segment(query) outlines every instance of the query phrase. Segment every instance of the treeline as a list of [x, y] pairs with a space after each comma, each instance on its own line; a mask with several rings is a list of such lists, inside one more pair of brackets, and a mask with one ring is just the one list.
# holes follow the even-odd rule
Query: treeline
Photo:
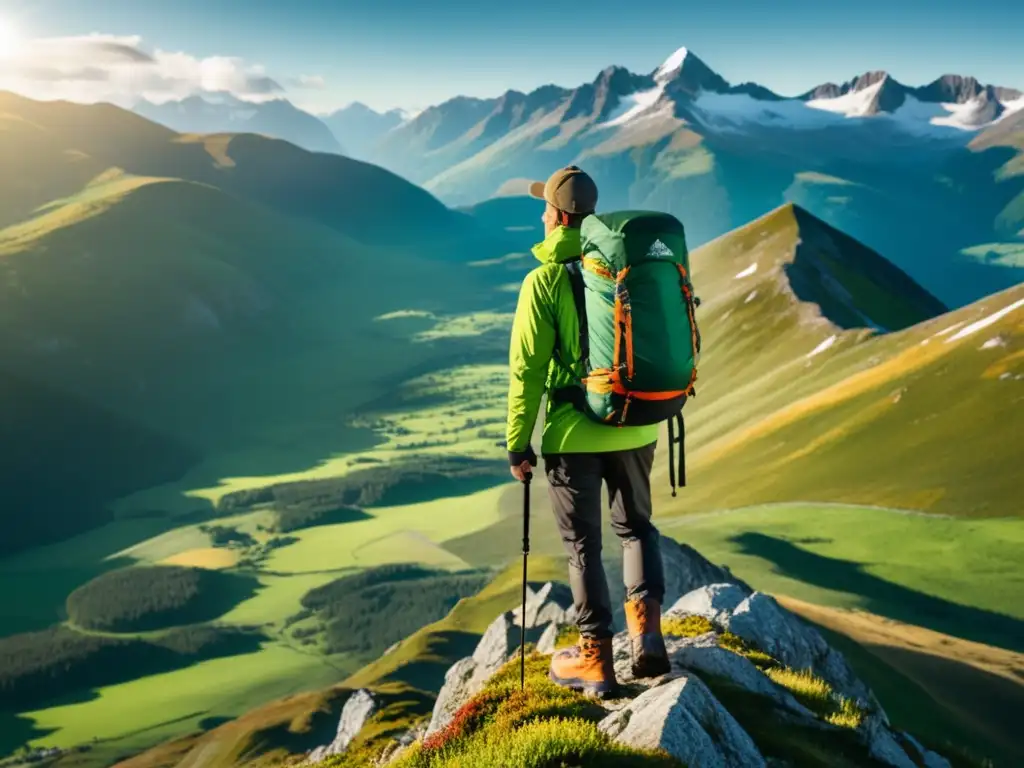
[[0, 639], [0, 710], [23, 711], [39, 708], [49, 702], [79, 691], [120, 683], [146, 676], [176, 670], [203, 660], [257, 651], [265, 638], [261, 634], [236, 628], [201, 626], [171, 630], [158, 639], [122, 638], [84, 634], [65, 627], [55, 627], [39, 632], [21, 634]]
[[328, 653], [380, 653], [425, 625], [438, 621], [451, 611], [460, 599], [477, 594], [490, 581], [491, 575], [485, 571], [450, 573], [409, 565], [384, 567], [345, 577], [313, 590], [301, 600], [306, 611], [316, 614], [326, 627], [325, 645]]
[[421, 460], [400, 462], [384, 466], [372, 466], [341, 477], [319, 480], [278, 484], [256, 489], [233, 492], [221, 498], [217, 508], [222, 515], [262, 504], [272, 504], [280, 509], [301, 510], [402, 505], [420, 503], [444, 496], [461, 494], [482, 488], [505, 476], [506, 469], [497, 462], [463, 457], [444, 457], [426, 462]]
[[75, 625], [88, 629], [111, 632], [144, 632], [180, 625], [206, 622], [217, 618], [254, 594], [259, 585], [255, 577], [198, 568], [175, 566], [137, 566], [111, 571], [96, 578], [71, 593], [66, 602], [68, 617]]
[[286, 533], [317, 526], [353, 522], [371, 517], [357, 507], [344, 505], [340, 506], [333, 504], [320, 504], [313, 502], [290, 505], [276, 511], [274, 528], [275, 532]]

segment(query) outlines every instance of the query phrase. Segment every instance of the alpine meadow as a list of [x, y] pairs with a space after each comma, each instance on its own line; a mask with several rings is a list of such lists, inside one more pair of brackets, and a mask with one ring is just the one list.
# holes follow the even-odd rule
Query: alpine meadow
[[[726, 79], [745, 66], [669, 46], [645, 72], [619, 65], [605, 37], [583, 46], [594, 71], [578, 82], [534, 44], [528, 68], [450, 69], [440, 31], [430, 55], [385, 44], [331, 82], [351, 50], [325, 55], [311, 3], [286, 22], [257, 2], [238, 25], [188, 1], [198, 50], [233, 45], [268, 68], [235, 57], [172, 52], [180, 13], [156, 0], [130, 13], [46, 24], [39, 13], [0, 17], [0, 767], [96, 768], [684, 766], [690, 768], [1011, 768], [1024, 764], [1024, 125], [1024, 71], [1007, 66], [1007, 81], [936, 71], [918, 83], [875, 68], [783, 96], [769, 66]], [[603, 519], [572, 540], [562, 505], [583, 505], [574, 472], [540, 456], [527, 483], [511, 477], [529, 453], [512, 445], [519, 407], [534, 449], [657, 427], [649, 505], [665, 592], [641, 643], [631, 602], [638, 545], [622, 522], [615, 488], [599, 492]], [[590, 555], [607, 576], [613, 637], [587, 637], [581, 575]], [[556, 675], [559, 663], [584, 664], [598, 641], [616, 692], [600, 698]], [[597, 210], [558, 208], [558, 171], [593, 179]], [[572, 435], [558, 433], [559, 375], [573, 380], [573, 414], [608, 406]], [[70, 24], [126, 28], [166, 14], [168, 38], [66, 33]], [[634, 341], [639, 379], [671, 364], [695, 380], [633, 392]], [[636, 659], [652, 631], [664, 645], [665, 669], [644, 675]], [[309, 44], [268, 36], [276, 23], [308, 25]], [[396, 92], [369, 106], [354, 96], [378, 80]], [[492, 22], [496, 61], [518, 28]], [[389, 79], [391, 51], [405, 63], [406, 91]], [[550, 61], [536, 88], [508, 89]], [[1014, 59], [1014, 48], [992, 39], [991, 59]], [[682, 225], [677, 239], [649, 231], [665, 220]], [[536, 419], [520, 404], [544, 387]], [[671, 303], [673, 327], [651, 327]], [[450, 48], [469, 45], [453, 21]], [[819, 64], [788, 64], [804, 77]]]

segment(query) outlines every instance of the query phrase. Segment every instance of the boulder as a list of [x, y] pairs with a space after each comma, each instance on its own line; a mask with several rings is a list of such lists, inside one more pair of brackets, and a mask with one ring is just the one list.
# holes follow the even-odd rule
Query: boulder
[[[665, 580], [665, 593], [663, 605], [670, 606], [683, 596], [699, 588], [713, 584], [733, 584], [745, 595], [753, 592], [751, 587], [734, 576], [727, 567], [714, 565], [693, 548], [662, 535], [659, 544]], [[608, 558], [606, 568], [612, 597], [614, 626], [618, 630], [625, 629], [624, 607], [625, 589], [622, 583], [622, 565], [620, 556]]]
[[336, 736], [331, 743], [317, 748], [311, 751], [306, 762], [313, 764], [320, 762], [330, 756], [342, 754], [368, 721], [378, 709], [378, 703], [372, 693], [365, 689], [360, 689], [349, 697], [342, 709]]
[[783, 663], [796, 670], [810, 669], [827, 681], [839, 692], [882, 714], [880, 706], [868, 687], [856, 676], [841, 653], [832, 648], [816, 630], [782, 607], [770, 596], [761, 592], [747, 593], [736, 584], [713, 584], [693, 591], [683, 596], [665, 612], [667, 616], [701, 615], [721, 627], [752, 643]]
[[[426, 735], [431, 735], [444, 728], [458, 709], [481, 689], [495, 672], [517, 653], [521, 640], [522, 626], [520, 618], [523, 612], [520, 606], [497, 617], [484, 633], [472, 656], [459, 661], [449, 669], [442, 688], [437, 697]], [[563, 585], [548, 582], [535, 590], [528, 587], [526, 606], [527, 643], [538, 643], [553, 626], [564, 624], [572, 619], [572, 592]], [[553, 648], [554, 636], [548, 639]]]
[[651, 688], [632, 700], [626, 707], [609, 715], [598, 725], [599, 729], [618, 741], [638, 748], [663, 749], [692, 768], [755, 768], [767, 765], [752, 739], [716, 699], [704, 683], [694, 676], [680, 675], [674, 679]]
[[865, 742], [870, 756], [881, 763], [898, 768], [918, 768], [917, 764], [911, 759], [882, 719], [876, 716], [869, 716], [861, 726], [860, 731]]
[[943, 757], [925, 747], [909, 733], [904, 732], [900, 732], [897, 736], [903, 745], [905, 750], [915, 763], [926, 768], [951, 768], [950, 762]]

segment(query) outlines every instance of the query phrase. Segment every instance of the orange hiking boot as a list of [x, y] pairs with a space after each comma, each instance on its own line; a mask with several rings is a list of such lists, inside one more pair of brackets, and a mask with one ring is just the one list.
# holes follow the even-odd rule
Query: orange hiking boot
[[656, 677], [668, 673], [671, 669], [661, 629], [660, 603], [648, 598], [641, 600], [628, 600], [625, 605], [625, 614], [629, 636], [632, 661], [632, 675], [637, 678]]
[[601, 640], [581, 637], [577, 646], [557, 651], [553, 656], [549, 672], [550, 679], [559, 685], [602, 698], [608, 698], [618, 689], [614, 671], [612, 642], [610, 638]]

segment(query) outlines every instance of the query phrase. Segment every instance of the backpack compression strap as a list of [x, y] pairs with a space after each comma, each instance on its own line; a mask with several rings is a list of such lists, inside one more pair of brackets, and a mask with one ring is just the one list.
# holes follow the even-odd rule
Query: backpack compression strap
[[[676, 473], [678, 468], [679, 487], [685, 487], [686, 483], [685, 466], [685, 428], [682, 411], [668, 420], [669, 468], [669, 477], [673, 497], [676, 497], [677, 477]], [[674, 453], [676, 442], [679, 446], [678, 464], [677, 468]], [[674, 426], [678, 424], [678, 438], [676, 438]]]

